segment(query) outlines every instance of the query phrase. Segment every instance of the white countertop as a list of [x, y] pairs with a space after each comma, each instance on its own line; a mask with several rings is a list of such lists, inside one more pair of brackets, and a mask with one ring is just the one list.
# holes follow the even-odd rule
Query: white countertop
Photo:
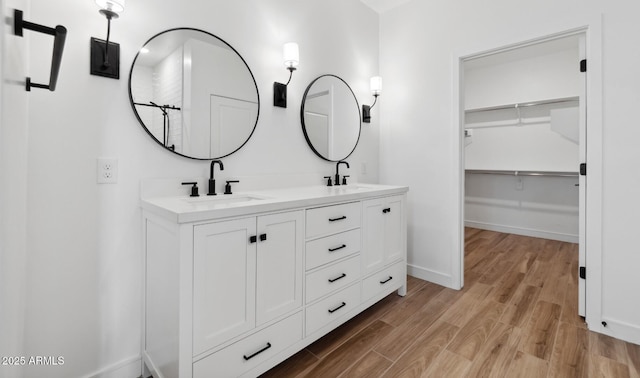
[[229, 195], [219, 194], [215, 196], [202, 195], [198, 197], [180, 196], [174, 196], [142, 198], [141, 203], [142, 208], [177, 223], [185, 223], [232, 217], [279, 210], [319, 206], [337, 202], [355, 201], [373, 197], [407, 193], [408, 187], [404, 186], [397, 186], [366, 184], [354, 184], [343, 186], [310, 186], [281, 189], [261, 190], [246, 192], [239, 192]]

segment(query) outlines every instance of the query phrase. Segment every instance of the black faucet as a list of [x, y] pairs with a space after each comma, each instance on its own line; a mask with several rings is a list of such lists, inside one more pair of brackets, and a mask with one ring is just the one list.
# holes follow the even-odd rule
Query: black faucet
[[211, 162], [210, 169], [209, 188], [207, 196], [208, 195], [217, 195], [215, 188], [214, 170], [214, 166], [217, 162], [221, 171], [225, 169], [224, 168], [223, 163], [219, 160], [212, 160]]
[[345, 161], [338, 161], [336, 164], [336, 171], [334, 185], [338, 186], [340, 185], [339, 166], [341, 164], [346, 164], [347, 168], [350, 168], [349, 163]]

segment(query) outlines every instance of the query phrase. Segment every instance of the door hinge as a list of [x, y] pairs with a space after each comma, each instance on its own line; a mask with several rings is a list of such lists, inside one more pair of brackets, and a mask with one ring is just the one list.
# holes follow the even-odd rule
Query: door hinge
[[586, 279], [586, 268], [584, 267], [579, 267], [579, 277], [582, 279]]
[[580, 61], [580, 72], [587, 72], [587, 61], [588, 60], [584, 59]]
[[581, 163], [580, 166], [579, 171], [580, 175], [585, 176], [586, 176], [587, 172], [587, 168], [586, 163]]

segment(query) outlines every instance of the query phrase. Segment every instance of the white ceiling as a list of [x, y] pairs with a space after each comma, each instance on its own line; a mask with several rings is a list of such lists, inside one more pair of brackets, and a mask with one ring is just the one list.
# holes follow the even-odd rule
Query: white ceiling
[[399, 6], [412, 0], [361, 0], [364, 4], [368, 6], [380, 14]]

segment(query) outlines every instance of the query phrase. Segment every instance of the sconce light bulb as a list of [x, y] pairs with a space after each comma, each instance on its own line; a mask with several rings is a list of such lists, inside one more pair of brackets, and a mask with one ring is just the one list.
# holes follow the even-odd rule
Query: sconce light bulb
[[95, 0], [96, 3], [101, 10], [104, 10], [118, 14], [122, 12], [123, 12], [125, 5], [125, 0]]
[[284, 43], [283, 50], [283, 54], [284, 64], [287, 69], [294, 70], [296, 69], [299, 63], [299, 51], [298, 44], [294, 42]]
[[370, 79], [370, 88], [372, 95], [377, 96], [381, 95], [382, 85], [382, 80], [380, 76], [375, 76]]

